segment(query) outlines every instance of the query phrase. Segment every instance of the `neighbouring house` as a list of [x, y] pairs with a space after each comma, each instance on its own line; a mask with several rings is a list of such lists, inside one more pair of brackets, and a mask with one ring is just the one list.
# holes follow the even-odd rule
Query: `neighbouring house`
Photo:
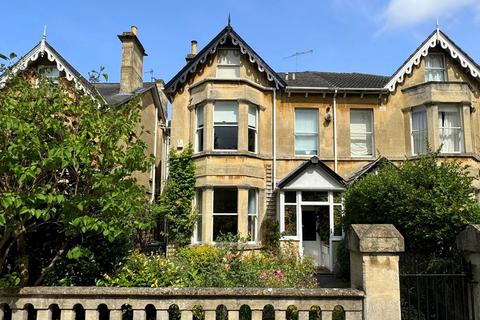
[[[164, 90], [172, 105], [171, 146], [179, 150], [191, 143], [194, 147], [194, 157], [196, 164], [196, 203], [199, 213], [192, 243], [214, 243], [219, 235], [227, 233], [248, 235], [252, 245], [261, 243], [260, 226], [266, 216], [277, 217], [284, 240], [297, 243], [300, 255], [312, 257], [317, 265], [331, 270], [335, 262], [334, 249], [344, 235], [338, 220], [342, 207], [342, 192], [348, 183], [381, 166], [385, 159], [393, 162], [418, 157], [430, 148], [439, 149], [442, 157], [458, 160], [471, 166], [473, 175], [478, 175], [480, 146], [479, 110], [480, 104], [480, 66], [444, 33], [438, 29], [433, 31], [392, 76], [386, 76], [358, 73], [308, 72], [276, 72], [228, 25], [197, 54], [197, 42], [192, 40], [192, 51], [186, 56], [187, 63], [165, 86]], [[475, 187], [480, 188], [477, 180]]]
[[[62, 82], [67, 89], [72, 88], [77, 90], [83, 94], [87, 94], [97, 99], [101, 99], [112, 107], [120, 108], [135, 97], [139, 97], [141, 119], [137, 126], [140, 138], [146, 142], [147, 146], [146, 155], [154, 154], [155, 162], [150, 172], [136, 174], [137, 181], [149, 189], [149, 198], [152, 203], [161, 192], [166, 179], [166, 158], [168, 151], [167, 104], [167, 99], [163, 92], [163, 81], [149, 82], [143, 82], [143, 59], [146, 55], [145, 50], [137, 35], [137, 28], [132, 26], [130, 32], [124, 32], [118, 37], [122, 44], [121, 59], [121, 77], [119, 83], [90, 83], [59, 53], [46, 40], [46, 34], [44, 34], [40, 42], [12, 66], [12, 73], [27, 72], [31, 70], [38, 71], [56, 83]], [[8, 77], [4, 74], [0, 79], [0, 89], [8, 84]]]

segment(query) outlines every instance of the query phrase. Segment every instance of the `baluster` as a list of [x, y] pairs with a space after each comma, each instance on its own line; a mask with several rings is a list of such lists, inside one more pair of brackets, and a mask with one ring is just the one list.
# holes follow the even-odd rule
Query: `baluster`
[[299, 310], [298, 313], [298, 320], [309, 320], [309, 311], [301, 310]]
[[3, 308], [0, 307], [0, 320], [4, 320], [5, 316], [5, 312]]
[[85, 320], [99, 320], [99, 313], [97, 309], [85, 309]]
[[193, 320], [193, 312], [190, 310], [181, 310], [181, 320]]
[[286, 311], [284, 310], [279, 310], [275, 309], [275, 320], [285, 320], [286, 318]]
[[27, 320], [28, 314], [27, 310], [23, 309], [12, 309], [12, 320]]
[[50, 320], [51, 318], [51, 313], [52, 313], [50, 309], [38, 309], [37, 312], [37, 320]]
[[216, 311], [214, 310], [205, 310], [205, 320], [215, 320], [216, 316]]
[[332, 316], [333, 312], [331, 311], [323, 311], [322, 309], [321, 313], [322, 317], [322, 320], [332, 320]]
[[[133, 320], [146, 320], [146, 313], [145, 309], [134, 309], [133, 312]], [[62, 318], [61, 320], [63, 320]]]
[[252, 320], [262, 320], [262, 310], [252, 310]]
[[75, 311], [72, 309], [61, 309], [61, 313], [60, 318], [62, 320], [75, 320]]
[[168, 310], [162, 309], [157, 309], [156, 314], [156, 320], [168, 320], [169, 318]]
[[109, 320], [122, 320], [123, 313], [121, 309], [113, 309], [115, 310], [110, 310], [110, 315]]
[[239, 310], [229, 310], [228, 313], [228, 320], [239, 320]]

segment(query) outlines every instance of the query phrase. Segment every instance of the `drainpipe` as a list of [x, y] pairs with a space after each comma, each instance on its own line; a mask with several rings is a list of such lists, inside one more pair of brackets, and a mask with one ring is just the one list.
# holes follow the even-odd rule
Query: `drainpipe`
[[273, 91], [273, 162], [272, 167], [273, 165], [272, 172], [272, 191], [275, 191], [276, 187], [276, 151], [277, 147], [276, 142], [276, 95], [276, 89], [274, 86]]
[[156, 107], [155, 110], [155, 117], [154, 138], [154, 148], [153, 152], [154, 156], [154, 163], [152, 166], [151, 174], [152, 186], [150, 203], [153, 203], [155, 198], [155, 194], [156, 176], [156, 172], [157, 152], [157, 141], [158, 131], [157, 133], [158, 127], [158, 107]]
[[334, 133], [333, 137], [334, 147], [334, 172], [337, 173], [338, 171], [338, 163], [337, 144], [337, 130], [336, 111], [336, 102], [337, 90], [336, 88], [333, 97], [333, 119]]

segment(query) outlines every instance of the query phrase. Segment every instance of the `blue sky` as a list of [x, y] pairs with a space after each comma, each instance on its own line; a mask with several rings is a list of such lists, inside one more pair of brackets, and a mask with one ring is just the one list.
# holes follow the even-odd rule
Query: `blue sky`
[[[442, 29], [476, 61], [480, 63], [480, 0], [243, 0], [239, 1], [229, 0], [158, 0], [114, 1], [110, 0], [56, 1], [35, 1], [25, 0], [2, 3], [0, 53], [15, 52], [21, 56], [39, 42], [45, 23], [48, 29], [47, 41], [52, 45], [79, 71], [85, 75], [91, 70], [103, 65], [111, 81], [119, 81], [121, 47], [116, 35], [130, 29], [130, 25], [138, 25], [139, 36], [148, 54], [144, 62], [144, 71], [154, 69], [154, 76], [168, 81], [185, 63], [184, 57], [190, 51], [190, 40], [194, 39], [198, 41], [200, 49], [212, 39], [226, 24], [230, 12], [233, 27], [266, 61], [275, 71], [295, 71], [295, 59], [286, 57], [296, 52], [313, 50], [312, 54], [302, 55], [298, 60], [298, 71], [310, 70], [348, 72], [359, 72], [391, 75], [435, 27], [437, 16]], [[145, 81], [150, 78], [150, 74], [144, 74]]]

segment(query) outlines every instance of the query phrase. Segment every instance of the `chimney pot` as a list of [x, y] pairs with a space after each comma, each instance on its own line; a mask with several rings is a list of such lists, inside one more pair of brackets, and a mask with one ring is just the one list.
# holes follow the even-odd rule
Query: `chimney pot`
[[196, 55], [197, 53], [197, 42], [196, 40], [192, 40], [191, 43], [191, 53], [192, 55]]
[[138, 30], [137, 26], [131, 26], [131, 33], [132, 33], [136, 36], [137, 36]]

